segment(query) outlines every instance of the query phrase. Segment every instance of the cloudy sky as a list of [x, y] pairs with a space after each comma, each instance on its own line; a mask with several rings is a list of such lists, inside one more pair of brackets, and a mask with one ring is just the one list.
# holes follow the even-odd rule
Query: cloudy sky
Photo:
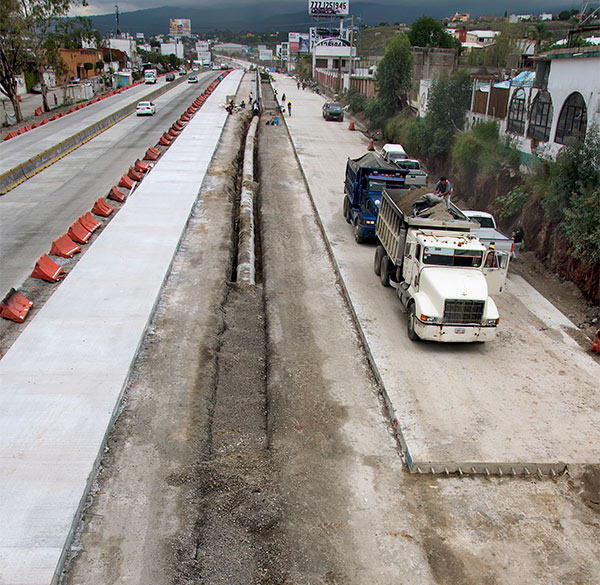
[[[209, 6], [260, 2], [260, 0], [99, 0], [88, 0], [88, 6], [73, 9], [71, 14], [85, 16], [113, 13], [117, 3], [121, 12], [126, 12], [143, 9], [170, 6], [178, 7], [191, 6], [198, 8], [204, 5]], [[583, 0], [500, 0], [480, 0], [476, 4], [479, 8], [480, 13], [493, 12], [497, 13], [506, 10], [510, 12], [555, 12], [565, 9], [580, 9], [587, 2]], [[421, 0], [420, 4], [425, 15], [429, 6], [447, 6], [449, 15], [455, 12], [462, 12], [468, 9], [474, 12], [473, 8], [474, 2], [455, 0]], [[291, 11], [297, 11], [304, 10], [308, 5], [308, 1], [302, 0], [278, 0], [277, 3], [281, 5], [288, 5]], [[409, 4], [414, 7], [414, 0], [372, 0], [378, 4], [393, 4], [400, 7], [404, 4]], [[589, 6], [598, 7], [598, 1], [590, 2]], [[350, 0], [350, 10], [354, 0]]]

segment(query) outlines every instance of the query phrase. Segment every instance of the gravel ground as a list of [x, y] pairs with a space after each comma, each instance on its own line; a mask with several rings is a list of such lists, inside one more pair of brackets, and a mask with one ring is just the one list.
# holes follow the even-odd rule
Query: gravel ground
[[519, 585], [596, 585], [600, 580], [600, 477], [596, 468], [580, 467], [555, 480], [415, 476], [407, 472], [330, 261], [284, 126], [259, 125], [260, 239], [260, 283], [252, 289], [229, 282], [235, 262], [232, 237], [235, 170], [239, 169], [239, 129], [246, 122], [237, 114], [231, 118], [135, 367], [76, 546], [78, 552], [62, 582], [71, 585], [118, 583], [294, 584]]

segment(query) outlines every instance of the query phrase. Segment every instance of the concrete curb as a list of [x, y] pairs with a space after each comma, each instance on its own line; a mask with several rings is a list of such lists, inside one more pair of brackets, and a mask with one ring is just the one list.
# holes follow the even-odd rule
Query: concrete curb
[[247, 134], [244, 158], [239, 217], [238, 250], [237, 281], [244, 284], [255, 285], [255, 256], [254, 233], [254, 192], [257, 186], [254, 180], [254, 158], [255, 140], [259, 117], [255, 116], [252, 120]]

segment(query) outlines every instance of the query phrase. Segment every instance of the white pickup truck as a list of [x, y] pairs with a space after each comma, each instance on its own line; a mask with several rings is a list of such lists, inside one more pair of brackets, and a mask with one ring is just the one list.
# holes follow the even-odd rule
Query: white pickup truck
[[382, 147], [381, 154], [385, 161], [394, 163], [400, 168], [408, 170], [409, 172], [406, 177], [405, 182], [406, 187], [425, 187], [427, 184], [427, 173], [422, 168], [418, 160], [409, 158], [403, 147], [399, 144], [387, 143]]
[[462, 210], [462, 213], [469, 219], [478, 223], [480, 227], [474, 230], [481, 242], [485, 244], [488, 250], [492, 244], [498, 252], [512, 252], [513, 244], [513, 240], [498, 230], [496, 224], [494, 216], [488, 212], [469, 210]]

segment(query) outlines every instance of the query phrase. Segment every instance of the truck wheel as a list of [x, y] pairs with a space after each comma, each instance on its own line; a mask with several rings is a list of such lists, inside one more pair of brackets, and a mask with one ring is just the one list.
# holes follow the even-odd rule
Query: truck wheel
[[390, 287], [389, 258], [384, 254], [380, 264], [380, 278], [381, 284], [385, 287]]
[[347, 197], [344, 197], [343, 208], [343, 214], [346, 219], [347, 223], [351, 223], [351, 215], [349, 202]]
[[376, 248], [375, 252], [374, 261], [374, 270], [375, 274], [379, 276], [381, 273], [381, 261], [385, 253], [384, 247], [380, 245]]
[[364, 235], [363, 237], [361, 233], [360, 235], [360, 227], [359, 220], [357, 217], [354, 221], [355, 237], [355, 241], [360, 244], [364, 242], [365, 240]]
[[415, 313], [415, 306], [413, 302], [409, 307], [408, 312], [407, 331], [409, 339], [413, 341], [418, 340], [418, 336], [415, 331], [415, 322], [416, 318]]

